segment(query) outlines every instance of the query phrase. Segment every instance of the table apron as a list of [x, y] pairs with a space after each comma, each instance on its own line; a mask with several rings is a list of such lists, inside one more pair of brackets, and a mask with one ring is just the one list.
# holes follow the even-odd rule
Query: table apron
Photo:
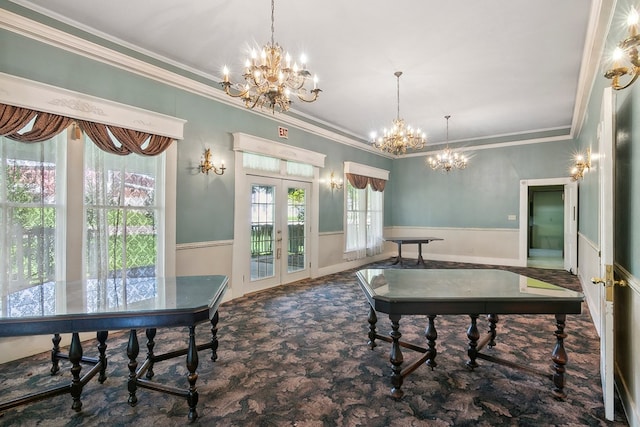
[[376, 311], [392, 315], [449, 315], [472, 314], [515, 314], [519, 315], [534, 314], [580, 314], [582, 310], [582, 301], [529, 301], [509, 302], [487, 301], [458, 301], [454, 302], [442, 301], [403, 302], [374, 299], [369, 302]]

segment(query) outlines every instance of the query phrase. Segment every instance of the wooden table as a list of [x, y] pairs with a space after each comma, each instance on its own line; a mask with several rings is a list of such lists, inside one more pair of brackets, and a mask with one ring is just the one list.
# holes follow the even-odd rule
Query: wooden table
[[[127, 349], [129, 376], [127, 387], [129, 394], [128, 403], [133, 406], [138, 402], [136, 392], [138, 387], [154, 390], [186, 398], [189, 408], [188, 419], [193, 422], [198, 416], [196, 409], [198, 394], [196, 386], [199, 349], [212, 349], [212, 361], [217, 359], [218, 341], [217, 337], [218, 307], [227, 288], [228, 277], [215, 276], [188, 276], [168, 278], [147, 278], [129, 279], [124, 287], [120, 281], [52, 282], [4, 294], [3, 301], [9, 301], [0, 320], [0, 337], [53, 334], [51, 375], [58, 373], [60, 359], [68, 359], [71, 363], [72, 381], [50, 389], [38, 391], [0, 404], [0, 412], [19, 405], [70, 392], [73, 400], [72, 409], [79, 412], [82, 408], [81, 395], [84, 385], [97, 374], [100, 384], [106, 380], [106, 342], [109, 330], [130, 330]], [[155, 363], [186, 354], [188, 389], [182, 389], [151, 381]], [[162, 354], [154, 354], [156, 327], [188, 327], [188, 347]], [[95, 358], [84, 357], [78, 333], [96, 331], [99, 357]], [[196, 346], [195, 335], [196, 324], [210, 321], [212, 334], [211, 341]], [[138, 368], [139, 346], [137, 336], [137, 329], [146, 329], [148, 354], [145, 360]], [[62, 333], [71, 333], [72, 337], [68, 353], [62, 353], [59, 346]], [[91, 365], [90, 370], [81, 377], [82, 363]], [[33, 295], [44, 296], [39, 304], [34, 304]]]
[[392, 264], [394, 265], [398, 264], [403, 265], [402, 254], [402, 244], [418, 244], [418, 257], [416, 265], [423, 264], [421, 265], [425, 266], [424, 260], [422, 256], [422, 244], [427, 244], [433, 241], [441, 241], [445, 239], [434, 237], [420, 237], [418, 238], [385, 238], [386, 241], [393, 242], [397, 244], [398, 248], [398, 255], [395, 262]]
[[[466, 367], [472, 370], [478, 366], [477, 359], [482, 359], [520, 368], [552, 378], [554, 386], [552, 392], [556, 398], [562, 399], [566, 397], [564, 375], [568, 358], [564, 345], [566, 314], [581, 314], [583, 294], [508, 271], [488, 269], [364, 269], [356, 273], [359, 284], [370, 305], [369, 319], [369, 345], [373, 350], [376, 338], [391, 343], [391, 395], [399, 399], [404, 393], [402, 389], [403, 379], [423, 363], [432, 368], [436, 367], [436, 344], [437, 334], [435, 323], [437, 315], [465, 314], [471, 318], [467, 332], [468, 344]], [[479, 352], [486, 345], [495, 346], [497, 334], [496, 327], [498, 316], [505, 314], [553, 314], [556, 320], [555, 343], [551, 356], [553, 367], [552, 375], [536, 371], [531, 368], [484, 354]], [[405, 342], [400, 340], [399, 322], [403, 315], [426, 315], [429, 321], [425, 334], [427, 342], [425, 347]], [[392, 329], [388, 336], [378, 334], [376, 330], [377, 319], [376, 311], [388, 314]], [[403, 360], [401, 346], [424, 354], [407, 368], [402, 368]], [[480, 314], [486, 314], [489, 325], [488, 333], [481, 339], [476, 320]]]

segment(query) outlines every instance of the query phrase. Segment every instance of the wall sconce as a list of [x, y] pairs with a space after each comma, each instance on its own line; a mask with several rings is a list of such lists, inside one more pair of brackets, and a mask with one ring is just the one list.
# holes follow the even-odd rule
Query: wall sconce
[[[638, 56], [638, 48], [640, 45], [640, 36], [638, 33], [638, 26], [639, 16], [635, 8], [632, 8], [627, 19], [629, 35], [627, 38], [619, 42], [613, 54], [613, 68], [610, 69], [603, 75], [607, 78], [612, 80], [612, 88], [615, 90], [625, 89], [635, 82], [640, 74], [640, 62]], [[620, 85], [620, 78], [626, 75], [630, 75], [630, 79], [625, 85]], [[620, 61], [625, 60], [631, 64], [631, 67], [620, 65]]]
[[330, 177], [330, 179], [329, 184], [332, 191], [335, 189], [342, 189], [344, 185], [342, 179], [337, 180], [334, 176], [334, 172], [332, 170]]
[[589, 171], [591, 167], [591, 151], [588, 147], [586, 157], [579, 154], [575, 156], [575, 164], [572, 168], [570, 174], [571, 172], [571, 180], [576, 181], [583, 178], [585, 173]]
[[209, 171], [213, 171], [216, 175], [223, 175], [226, 168], [224, 165], [224, 160], [221, 161], [221, 166], [217, 167], [213, 164], [211, 150], [207, 148], [204, 152], [203, 158], [200, 163], [199, 167], [199, 171], [208, 175]]

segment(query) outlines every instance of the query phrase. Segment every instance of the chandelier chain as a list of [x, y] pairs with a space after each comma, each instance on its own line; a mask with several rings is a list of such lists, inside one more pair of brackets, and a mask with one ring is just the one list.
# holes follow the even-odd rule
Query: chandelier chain
[[274, 31], [275, 33], [274, 26], [274, 18], [275, 4], [275, 0], [271, 0], [271, 44], [272, 46], [275, 44]]
[[402, 72], [396, 72], [395, 74], [397, 78], [397, 119], [400, 120], [400, 85], [399, 81], [400, 77], [402, 74]]

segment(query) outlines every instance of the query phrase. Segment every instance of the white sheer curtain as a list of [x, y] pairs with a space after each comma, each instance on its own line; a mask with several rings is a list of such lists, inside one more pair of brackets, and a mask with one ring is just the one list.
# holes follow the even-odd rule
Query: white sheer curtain
[[367, 237], [366, 235], [367, 211], [366, 213], [367, 204], [366, 189], [361, 190], [354, 187], [347, 181], [346, 184], [347, 197], [346, 216], [346, 233], [345, 238], [346, 242], [345, 255], [345, 259], [350, 260], [364, 258], [366, 254]]
[[366, 188], [368, 200], [368, 207], [367, 211], [368, 217], [367, 226], [367, 242], [366, 247], [367, 251], [367, 255], [371, 256], [379, 254], [383, 252], [384, 243], [383, 234], [383, 192], [373, 191], [370, 185]]
[[11, 311], [13, 315], [39, 315], [53, 310], [54, 301], [46, 294], [57, 280], [64, 278], [64, 244], [64, 211], [60, 203], [64, 196], [64, 190], [66, 131], [50, 140], [36, 143], [24, 143], [0, 137], [0, 262], [2, 266], [0, 273], [0, 293], [3, 297], [1, 304], [3, 315]]
[[164, 166], [165, 154], [154, 156], [142, 156], [134, 154], [123, 156], [105, 153], [89, 140], [85, 142], [84, 189], [85, 211], [84, 262], [84, 277], [91, 280], [104, 291], [104, 300], [96, 303], [110, 302], [113, 298], [127, 298], [127, 303], [146, 295], [126, 295], [126, 283], [133, 281], [139, 283], [147, 278], [163, 275], [164, 241], [161, 224], [163, 212], [161, 193], [164, 185]]
[[379, 192], [372, 190], [370, 184], [364, 189], [356, 189], [347, 180], [346, 237], [345, 258], [349, 260], [358, 259], [382, 253], [384, 244], [383, 233], [383, 192]]

